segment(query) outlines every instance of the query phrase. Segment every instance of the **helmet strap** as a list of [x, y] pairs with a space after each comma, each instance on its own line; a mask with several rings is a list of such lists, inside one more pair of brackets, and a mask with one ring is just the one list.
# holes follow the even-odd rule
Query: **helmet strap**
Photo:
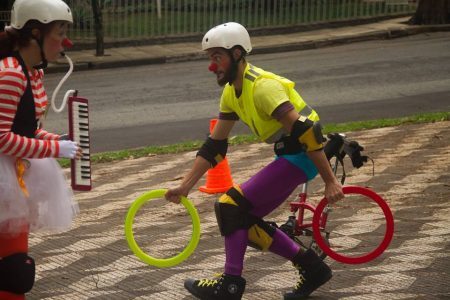
[[239, 62], [241, 61], [244, 56], [242, 53], [242, 51], [240, 57], [236, 60], [234, 59], [233, 52], [234, 48], [227, 50], [231, 60], [230, 71], [230, 72], [228, 80], [230, 87], [235, 80], [237, 76]]
[[41, 60], [42, 58], [41, 63], [35, 66], [32, 67], [35, 69], [43, 69], [47, 68], [48, 64], [48, 62], [45, 55], [43, 48], [44, 41], [44, 37], [42, 37], [38, 39], [35, 37], [33, 37], [37, 42], [39, 46], [40, 50]]

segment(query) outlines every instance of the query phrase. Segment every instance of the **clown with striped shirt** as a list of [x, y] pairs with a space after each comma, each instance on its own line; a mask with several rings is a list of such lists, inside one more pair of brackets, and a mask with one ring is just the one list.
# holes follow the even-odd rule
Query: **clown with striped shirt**
[[28, 233], [39, 230], [56, 231], [68, 229], [78, 211], [73, 195], [55, 158], [62, 157], [73, 159], [81, 158], [81, 150], [74, 141], [60, 139], [59, 135], [47, 132], [38, 126], [39, 122], [44, 115], [48, 102], [47, 94], [43, 84], [43, 70], [49, 61], [55, 61], [64, 49], [62, 45], [65, 40], [68, 26], [72, 21], [71, 9], [61, 0], [16, 0], [11, 11], [11, 23], [0, 35], [0, 191], [0, 300], [14, 300], [25, 299], [25, 293], [29, 292], [34, 284], [35, 272], [34, 260], [28, 254]]
[[[13, 57], [5, 57], [0, 62], [0, 153], [16, 157], [31, 158], [57, 157], [58, 151], [58, 142], [59, 136], [55, 134], [49, 133], [42, 129], [37, 129], [34, 134], [33, 138], [22, 136], [11, 131], [14, 120], [20, 100], [27, 88], [27, 79], [17, 58]], [[48, 102], [46, 92], [43, 85], [43, 70], [34, 70], [28, 73], [30, 80], [32, 92], [34, 100], [36, 120], [40, 120], [43, 116]]]

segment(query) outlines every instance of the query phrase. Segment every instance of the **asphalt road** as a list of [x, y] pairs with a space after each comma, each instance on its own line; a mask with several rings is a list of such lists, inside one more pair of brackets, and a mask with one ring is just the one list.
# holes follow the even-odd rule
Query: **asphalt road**
[[[393, 40], [379, 40], [313, 50], [249, 56], [247, 60], [256, 65], [289, 78], [297, 83], [297, 88], [305, 100], [319, 111], [323, 122], [343, 122], [404, 116], [421, 112], [450, 111], [450, 32], [417, 35]], [[209, 120], [216, 116], [221, 89], [207, 69], [207, 60], [170, 64], [88, 71], [74, 73], [63, 87], [57, 99], [61, 99], [66, 89], [79, 89], [80, 95], [90, 99], [90, 112], [92, 144], [92, 152], [98, 152], [154, 145], [168, 144], [195, 139], [203, 139], [208, 132]], [[51, 111], [46, 122], [46, 129], [59, 133], [67, 131], [67, 113], [57, 115]], [[49, 74], [46, 78], [46, 86], [50, 94], [64, 74]], [[248, 133], [246, 127], [240, 124], [233, 133]]]

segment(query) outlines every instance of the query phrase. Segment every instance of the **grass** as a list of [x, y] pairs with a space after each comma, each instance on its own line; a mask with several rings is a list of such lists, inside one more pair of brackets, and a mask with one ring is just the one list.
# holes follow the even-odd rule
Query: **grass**
[[[418, 114], [406, 117], [398, 118], [351, 122], [335, 124], [326, 124], [324, 127], [324, 135], [331, 132], [347, 132], [364, 130], [378, 128], [396, 126], [408, 124], [414, 124], [447, 121], [450, 119], [450, 112], [440, 112], [436, 113], [430, 113]], [[141, 148], [94, 154], [91, 157], [92, 163], [110, 162], [128, 159], [132, 159], [160, 154], [171, 154], [197, 150], [202, 145], [203, 141], [199, 140], [163, 146], [153, 146]], [[230, 145], [237, 145], [261, 142], [255, 135], [238, 135], [230, 138], [229, 141]], [[67, 159], [59, 159], [59, 162], [62, 167], [68, 167], [71, 162]]]
[[[278, 1], [276, 6], [268, 6], [262, 1], [210, 1], [198, 2], [191, 0], [189, 2], [183, 1], [184, 5], [175, 0], [173, 1], [163, 1], [161, 19], [157, 18], [156, 6], [148, 2], [141, 2], [127, 6], [120, 5], [116, 6], [106, 5], [103, 9], [103, 26], [105, 37], [110, 38], [126, 38], [149, 37], [185, 34], [204, 33], [214, 25], [226, 22], [231, 20], [239, 22], [249, 28], [296, 25], [343, 20], [390, 15], [406, 12], [414, 13], [414, 6], [406, 5], [386, 5], [381, 2], [363, 2], [359, 0], [335, 1], [296, 0], [288, 1]], [[75, 24], [71, 32], [71, 38], [95, 38], [93, 27], [91, 5], [74, 7]]]

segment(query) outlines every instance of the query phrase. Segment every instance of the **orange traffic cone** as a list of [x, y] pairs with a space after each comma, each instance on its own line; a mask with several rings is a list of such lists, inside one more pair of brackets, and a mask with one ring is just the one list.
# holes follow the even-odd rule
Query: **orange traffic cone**
[[[224, 159], [213, 168], [208, 170], [206, 180], [206, 186], [200, 186], [199, 189], [200, 191], [211, 194], [227, 192], [226, 191], [234, 185], [232, 180], [231, 173], [226, 156]], [[210, 122], [210, 132], [211, 134], [217, 122], [217, 119], [212, 119]]]

